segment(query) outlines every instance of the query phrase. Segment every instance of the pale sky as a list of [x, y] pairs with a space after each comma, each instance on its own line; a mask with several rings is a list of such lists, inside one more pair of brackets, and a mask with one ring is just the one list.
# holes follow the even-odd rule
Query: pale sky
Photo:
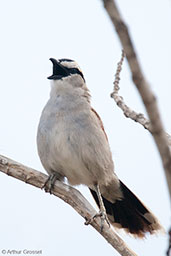
[[[110, 97], [112, 91], [114, 75], [121, 53], [121, 47], [116, 34], [107, 16], [100, 0], [73, 1], [47, 0], [26, 1], [20, 0], [7, 0], [0, 3], [1, 44], [0, 51], [0, 68], [1, 72], [0, 81], [1, 90], [0, 99], [1, 133], [0, 154], [7, 156], [15, 160], [40, 171], [45, 172], [39, 160], [36, 145], [36, 139], [37, 127], [42, 109], [49, 97], [50, 87], [47, 76], [51, 75], [52, 66], [48, 58], [71, 58], [78, 62], [84, 74], [88, 86], [92, 95], [92, 104], [103, 120], [112, 151], [117, 176], [153, 211], [167, 232], [171, 224], [169, 197], [162, 165], [156, 147], [150, 134], [143, 127], [126, 118]], [[42, 250], [42, 256], [61, 255], [85, 256], [90, 255], [120, 255], [90, 226], [84, 226], [84, 220], [73, 209], [61, 200], [34, 187], [0, 173], [0, 193], [1, 197], [0, 212], [0, 256], [3, 249], [8, 250]], [[142, 1], [132, 0], [128, 1], [120, 0], [118, 2], [120, 10], [128, 25], [145, 75], [157, 97], [165, 128], [167, 132], [171, 134], [171, 103], [170, 99], [171, 89], [170, 61], [171, 57], [171, 0], [146, 0]], [[149, 236], [144, 241], [136, 240], [121, 232], [121, 236], [124, 240], [139, 256], [152, 255], [158, 256], [165, 255], [168, 239], [167, 235]], [[128, 105], [137, 111], [146, 114], [143, 105], [132, 81], [128, 65], [125, 61], [121, 75], [121, 93]], [[94, 202], [87, 188], [81, 186], [77, 187], [91, 203], [96, 207]]]

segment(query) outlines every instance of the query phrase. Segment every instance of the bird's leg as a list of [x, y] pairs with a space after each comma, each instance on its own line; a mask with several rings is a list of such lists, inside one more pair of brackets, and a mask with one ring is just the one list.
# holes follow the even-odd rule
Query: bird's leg
[[108, 219], [105, 207], [103, 201], [100, 190], [99, 185], [97, 185], [95, 186], [96, 192], [98, 197], [100, 210], [98, 214], [97, 214], [92, 218], [95, 218], [99, 216], [100, 218], [101, 216], [101, 233], [103, 230], [104, 221], [105, 219], [110, 228], [110, 223]]
[[94, 220], [96, 217], [100, 217], [101, 219], [101, 233], [103, 230], [104, 223], [105, 219], [110, 228], [110, 223], [108, 219], [105, 207], [103, 201], [100, 190], [99, 185], [95, 185], [95, 190], [97, 194], [99, 202], [99, 206], [100, 210], [99, 213], [95, 214], [92, 219], [88, 220], [87, 220], [85, 224], [87, 225], [91, 223], [93, 219]]
[[52, 193], [52, 191], [54, 187], [54, 185], [57, 179], [58, 180], [59, 180], [59, 176], [58, 173], [53, 173], [49, 175], [49, 176], [42, 187], [42, 189], [45, 189], [45, 191], [50, 193], [51, 195]]

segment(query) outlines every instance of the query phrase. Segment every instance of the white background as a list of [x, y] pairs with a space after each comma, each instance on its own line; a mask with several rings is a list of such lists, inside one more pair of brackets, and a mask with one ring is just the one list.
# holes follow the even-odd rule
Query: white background
[[[0, 56], [0, 153], [24, 164], [44, 172], [39, 160], [36, 147], [36, 137], [37, 127], [41, 111], [49, 96], [50, 86], [46, 77], [52, 74], [52, 66], [48, 58], [68, 58], [75, 59], [81, 67], [92, 95], [92, 104], [102, 118], [109, 139], [117, 174], [141, 199], [157, 216], [166, 230], [170, 228], [170, 209], [168, 192], [164, 174], [158, 152], [150, 134], [138, 124], [125, 118], [123, 114], [110, 97], [116, 66], [121, 54], [121, 47], [116, 34], [104, 9], [101, 1], [57, 0], [29, 0], [1, 1], [0, 8], [1, 39]], [[69, 206], [59, 199], [31, 186], [0, 173], [0, 256], [2, 249], [21, 250], [25, 249], [43, 251], [43, 256], [60, 255], [100, 255], [119, 255], [93, 228], [84, 225], [84, 220]], [[121, 0], [118, 2], [120, 10], [128, 25], [144, 72], [151, 86], [157, 97], [166, 131], [171, 133], [171, 116], [170, 112], [171, 78], [170, 66], [171, 52], [171, 1], [147, 0], [142, 1], [132, 0], [127, 1]], [[122, 237], [139, 256], [152, 255], [158, 256], [165, 255], [168, 240], [167, 235], [149, 236], [143, 241], [133, 239], [121, 232]], [[132, 82], [128, 66], [125, 60], [121, 77], [121, 93], [128, 105], [137, 111], [146, 114], [140, 98]], [[86, 187], [79, 187], [88, 200], [95, 204]]]

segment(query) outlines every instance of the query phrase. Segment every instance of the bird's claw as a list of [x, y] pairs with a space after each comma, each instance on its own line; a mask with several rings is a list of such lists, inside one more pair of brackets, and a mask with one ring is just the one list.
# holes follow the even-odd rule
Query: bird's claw
[[49, 175], [49, 176], [43, 185], [41, 189], [44, 189], [45, 191], [46, 192], [50, 192], [48, 193], [52, 194], [52, 191], [54, 187], [55, 181], [56, 183], [57, 178], [56, 174], [53, 174]]
[[104, 224], [105, 219], [110, 228], [110, 223], [108, 218], [106, 212], [100, 211], [100, 212], [96, 214], [92, 217], [90, 219], [86, 220], [85, 225], [87, 225], [91, 224], [94, 220], [95, 218], [100, 217], [101, 219], [101, 225], [100, 232], [102, 233], [104, 225]]

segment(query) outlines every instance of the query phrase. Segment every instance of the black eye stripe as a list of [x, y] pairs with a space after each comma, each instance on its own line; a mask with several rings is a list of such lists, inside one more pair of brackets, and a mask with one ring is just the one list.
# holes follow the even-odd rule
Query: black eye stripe
[[68, 71], [70, 74], [79, 74], [83, 79], [85, 81], [84, 77], [81, 71], [77, 68], [67, 68], [65, 67]]

